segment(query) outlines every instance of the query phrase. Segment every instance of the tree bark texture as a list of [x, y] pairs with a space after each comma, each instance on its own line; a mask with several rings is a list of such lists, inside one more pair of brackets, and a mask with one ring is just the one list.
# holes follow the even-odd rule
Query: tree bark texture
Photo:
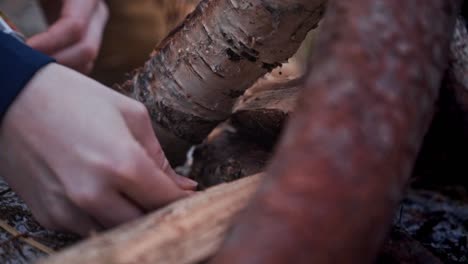
[[146, 105], [153, 119], [160, 129], [164, 129], [184, 140], [193, 143], [200, 143], [217, 124], [229, 117], [235, 100], [260, 77], [287, 60], [294, 54], [309, 31], [316, 26], [325, 9], [325, 0], [203, 0], [188, 18], [161, 43], [144, 67], [138, 71], [134, 78], [122, 85], [121, 89]]
[[301, 79], [295, 79], [273, 84], [278, 86], [256, 92], [249, 96], [246, 96], [241, 99], [240, 103], [235, 106], [231, 118], [234, 127], [242, 134], [257, 141], [270, 148], [277, 142], [278, 136], [281, 132], [288, 116], [294, 111], [297, 99], [300, 93], [302, 81]]
[[199, 188], [204, 189], [222, 183], [229, 182], [264, 171], [268, 161], [271, 157], [271, 150], [267, 148], [263, 145], [241, 134], [227, 122], [217, 127], [210, 135], [204, 143], [196, 147], [193, 153], [193, 164], [191, 164], [190, 177], [199, 183]]
[[261, 189], [235, 226], [213, 263], [372, 263], [388, 229], [392, 216], [411, 171], [422, 141], [433, 115], [434, 105], [447, 63], [448, 51], [460, 2], [441, 0], [412, 0], [404, 1], [382, 0], [330, 0], [318, 39], [310, 72], [295, 114], [280, 144]]

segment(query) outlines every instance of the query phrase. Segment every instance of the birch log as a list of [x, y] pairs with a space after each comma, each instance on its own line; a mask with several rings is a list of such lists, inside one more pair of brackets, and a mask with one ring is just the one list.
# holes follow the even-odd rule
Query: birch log
[[[138, 71], [133, 78], [122, 85], [120, 89], [146, 105], [155, 124], [157, 134], [164, 148], [168, 149], [172, 143], [178, 139], [192, 143], [198, 143], [206, 137], [215, 126], [229, 117], [233, 105], [237, 98], [259, 78], [288, 59], [295, 53], [310, 30], [316, 27], [325, 9], [326, 0], [204, 0], [186, 20], [166, 38], [154, 52], [143, 68]], [[169, 139], [165, 140], [166, 136], [159, 136], [160, 133], [169, 135]]]

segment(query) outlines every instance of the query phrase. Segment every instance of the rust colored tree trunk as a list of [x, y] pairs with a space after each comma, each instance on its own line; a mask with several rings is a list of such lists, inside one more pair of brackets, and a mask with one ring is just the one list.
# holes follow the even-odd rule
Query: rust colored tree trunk
[[321, 33], [317, 41], [313, 66], [297, 109], [269, 169], [268, 178], [233, 230], [220, 253], [215, 258], [214, 263], [372, 263], [388, 229], [392, 216], [409, 176], [424, 135], [431, 120], [443, 73], [447, 65], [448, 49], [455, 22], [455, 15], [460, 2], [443, 0], [409, 0], [405, 1], [383, 0], [334, 0], [329, 2]]
[[166, 150], [177, 138], [193, 143], [200, 143], [216, 125], [228, 118], [235, 100], [260, 77], [291, 57], [296, 51], [310, 29], [316, 26], [321, 17], [325, 7], [326, 0], [203, 0], [194, 12], [158, 47], [149, 60], [133, 79], [120, 87], [134, 98], [142, 102], [147, 106], [156, 126], [156, 134], [164, 133], [177, 137], [166, 140], [162, 137], [158, 137]]

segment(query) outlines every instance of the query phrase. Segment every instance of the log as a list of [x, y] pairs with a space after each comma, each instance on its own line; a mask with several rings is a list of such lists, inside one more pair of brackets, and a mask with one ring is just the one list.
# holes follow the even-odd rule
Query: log
[[289, 115], [294, 110], [300, 87], [303, 81], [308, 59], [312, 53], [313, 41], [319, 30], [310, 31], [308, 36], [295, 56], [286, 63], [261, 78], [240, 97], [234, 105], [230, 119], [231, 124], [242, 134], [265, 144], [270, 148], [274, 146], [281, 131]]
[[97, 264], [163, 263], [168, 264], [198, 263], [213, 255], [219, 247], [226, 231], [230, 225], [234, 216], [244, 207], [258, 186], [261, 175], [254, 175], [232, 183], [220, 185], [194, 195], [189, 198], [179, 201], [165, 208], [134, 222], [95, 237], [39, 262], [41, 264], [76, 264], [80, 263]]
[[211, 131], [215, 126], [229, 117], [235, 100], [260, 77], [284, 62], [294, 54], [310, 30], [316, 27], [325, 9], [325, 0], [203, 0], [188, 18], [162, 42], [142, 69], [138, 70], [134, 77], [120, 86], [120, 90], [146, 105], [155, 124], [155, 131], [164, 149], [170, 149], [175, 139], [166, 139], [159, 136], [160, 130], [174, 135], [181, 140], [192, 143], [200, 143]]
[[267, 147], [272, 148], [277, 141], [278, 136], [281, 132], [286, 121], [295, 108], [297, 99], [301, 89], [302, 78], [290, 80], [275, 80], [274, 83], [269, 83], [270, 88], [256, 92], [248, 96], [243, 97], [239, 103], [235, 106], [231, 117], [231, 121], [233, 125], [240, 133], [261, 143]]
[[305, 85], [294, 116], [291, 120], [268, 170], [268, 175], [254, 199], [243, 212], [213, 263], [371, 263], [375, 258], [389, 228], [394, 210], [402, 196], [424, 136], [433, 117], [434, 106], [448, 60], [448, 51], [460, 2], [440, 0], [352, 0], [348, 1], [334, 0], [329, 2]]
[[264, 171], [267, 163], [271, 155], [271, 150], [265, 147], [257, 142], [238, 133], [236, 129], [226, 122], [217, 127], [210, 135], [204, 143], [196, 147], [193, 153], [193, 162], [190, 167], [190, 177], [199, 183], [199, 188], [204, 189], [225, 182], [229, 182]]

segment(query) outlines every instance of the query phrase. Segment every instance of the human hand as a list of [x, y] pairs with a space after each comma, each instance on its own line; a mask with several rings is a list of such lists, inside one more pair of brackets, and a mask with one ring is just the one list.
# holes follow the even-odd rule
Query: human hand
[[[43, 0], [43, 6], [47, 14], [54, 14], [53, 10], [58, 8], [58, 14], [48, 16], [53, 23], [47, 31], [36, 35], [30, 38], [27, 42], [30, 46], [38, 50], [55, 58], [59, 63], [83, 73], [88, 74], [92, 69], [100, 48], [103, 33], [108, 17], [108, 10], [104, 1], [100, 0]], [[53, 19], [49, 16], [58, 16]]]
[[119, 94], [69, 69], [56, 64], [50, 64], [41, 70], [26, 87], [8, 111], [0, 128], [0, 173], [29, 206], [37, 220], [47, 228], [70, 231], [83, 235], [102, 227], [109, 228], [138, 217], [144, 213], [158, 208], [172, 201], [193, 193], [196, 183], [175, 173], [166, 159], [154, 134], [147, 111], [142, 104]]

